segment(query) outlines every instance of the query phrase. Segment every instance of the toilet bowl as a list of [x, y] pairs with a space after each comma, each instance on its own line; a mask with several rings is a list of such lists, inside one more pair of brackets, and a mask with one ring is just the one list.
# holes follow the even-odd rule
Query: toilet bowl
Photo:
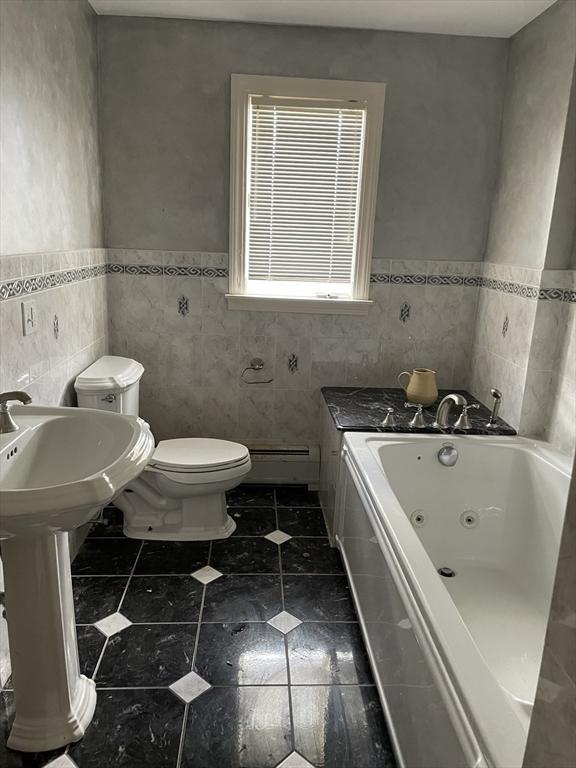
[[245, 446], [228, 441], [202, 438], [183, 438], [160, 442], [147, 467], [114, 502], [124, 512], [124, 533], [131, 538], [174, 540], [201, 540], [226, 538], [234, 532], [236, 525], [227, 512], [225, 492], [239, 484], [251, 469], [249, 452]]
[[[234, 532], [236, 525], [227, 512], [225, 493], [241, 483], [251, 469], [249, 450], [239, 443], [219, 439], [190, 437], [165, 440], [160, 442], [143, 472], [123, 490], [113, 503], [124, 513], [124, 534], [137, 539], [182, 540], [201, 540], [226, 538]], [[143, 365], [131, 359], [113, 356], [103, 356], [77, 377], [75, 384], [79, 407], [96, 408], [138, 415], [139, 399], [139, 381], [144, 371]]]

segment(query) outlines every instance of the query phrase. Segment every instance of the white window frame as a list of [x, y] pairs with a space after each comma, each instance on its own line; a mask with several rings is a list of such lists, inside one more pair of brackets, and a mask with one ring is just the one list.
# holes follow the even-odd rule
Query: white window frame
[[[226, 296], [229, 309], [347, 314], [367, 314], [372, 303], [368, 297], [381, 143], [385, 92], [385, 84], [361, 82], [251, 75], [231, 75], [230, 227], [230, 269], [229, 292]], [[353, 282], [353, 295], [350, 299], [306, 297], [250, 295], [246, 293], [245, 231], [247, 215], [246, 186], [249, 97], [254, 95], [280, 97], [321, 99], [354, 102], [354, 106], [362, 105], [366, 110], [366, 118], [360, 189], [356, 255]]]

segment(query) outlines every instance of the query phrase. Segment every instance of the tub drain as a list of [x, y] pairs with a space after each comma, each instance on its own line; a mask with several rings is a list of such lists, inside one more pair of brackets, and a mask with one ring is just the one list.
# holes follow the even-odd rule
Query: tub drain
[[424, 526], [426, 521], [425, 516], [424, 510], [418, 509], [411, 514], [410, 519], [414, 527], [418, 528]]
[[443, 577], [447, 578], [451, 578], [456, 576], [456, 572], [452, 569], [449, 567], [443, 566], [445, 567], [442, 567], [438, 568], [438, 573]]
[[461, 514], [460, 518], [460, 522], [462, 526], [469, 529], [477, 527], [479, 523], [478, 514], [473, 510], [466, 510]]

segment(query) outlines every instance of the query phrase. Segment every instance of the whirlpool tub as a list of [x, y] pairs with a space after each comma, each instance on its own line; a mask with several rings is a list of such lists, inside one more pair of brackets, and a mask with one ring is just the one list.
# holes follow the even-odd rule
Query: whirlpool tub
[[[521, 768], [542, 655], [569, 482], [568, 462], [544, 444], [517, 437], [491, 437], [347, 433], [344, 443], [342, 477], [334, 533], [345, 562], [380, 693], [400, 764], [408, 768]], [[437, 454], [446, 442], [452, 444], [458, 455], [454, 466], [441, 465]]]

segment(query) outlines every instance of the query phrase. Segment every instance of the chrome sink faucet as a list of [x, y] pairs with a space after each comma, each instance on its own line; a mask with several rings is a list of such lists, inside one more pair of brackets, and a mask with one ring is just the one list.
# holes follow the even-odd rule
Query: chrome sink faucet
[[449, 416], [452, 405], [467, 406], [467, 400], [459, 394], [452, 393], [445, 396], [441, 401], [438, 406], [435, 420], [432, 426], [442, 430], [450, 426], [449, 421]]
[[32, 398], [25, 391], [9, 391], [4, 393], [0, 394], [0, 434], [10, 433], [18, 430], [18, 426], [14, 421], [10, 413], [8, 406], [8, 402], [13, 401], [18, 401], [24, 404], [29, 404], [32, 402]]

